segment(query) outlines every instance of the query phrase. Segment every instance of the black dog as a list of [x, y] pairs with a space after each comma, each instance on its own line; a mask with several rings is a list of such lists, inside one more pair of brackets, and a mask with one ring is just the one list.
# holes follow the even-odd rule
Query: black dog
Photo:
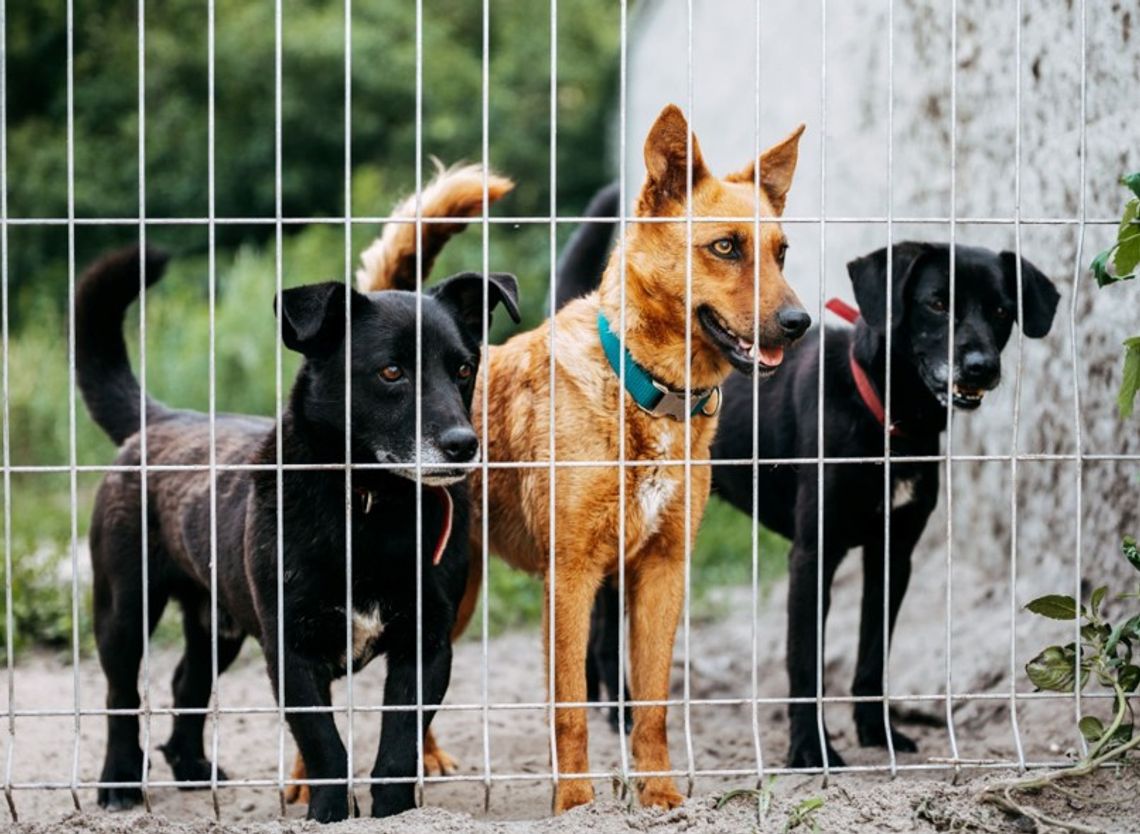
[[[480, 452], [468, 415], [480, 351], [483, 278], [466, 273], [442, 283], [422, 297], [421, 484], [416, 478], [416, 296], [402, 291], [363, 295], [332, 281], [283, 291], [279, 300], [283, 342], [305, 358], [280, 421], [284, 465], [333, 465], [323, 470], [285, 470], [282, 477], [282, 617], [278, 609], [277, 427], [269, 419], [219, 414], [215, 425], [216, 462], [223, 466], [216, 479], [217, 671], [232, 663], [247, 633], [259, 639], [277, 697], [287, 708], [330, 706], [330, 681], [384, 653], [387, 657], [386, 706], [416, 703], [416, 621], [422, 619], [422, 693], [425, 706], [438, 705], [448, 687], [451, 663], [450, 633], [468, 569], [466, 468]], [[137, 709], [144, 591], [152, 630], [171, 596], [182, 605], [186, 648], [173, 680], [175, 709], [203, 709], [211, 696], [211, 528], [209, 471], [160, 469], [147, 474], [148, 586], [142, 584], [141, 482], [137, 472], [112, 472], [99, 487], [91, 530], [96, 636], [111, 710]], [[116, 464], [140, 465], [140, 395], [121, 332], [124, 314], [140, 287], [140, 258], [136, 249], [108, 256], [87, 271], [77, 292], [77, 360], [80, 386], [93, 418], [121, 447]], [[206, 414], [172, 410], [148, 398], [146, 442], [149, 465], [208, 464], [211, 428]], [[330, 712], [290, 712], [286, 717], [312, 778], [346, 780], [346, 753]], [[415, 776], [417, 754], [415, 710], [385, 713], [373, 778]], [[208, 784], [212, 771], [203, 749], [204, 714], [176, 714], [171, 738], [161, 747], [177, 779]], [[143, 775], [137, 715], [108, 716], [108, 743], [101, 783], [138, 783]], [[352, 657], [347, 657], [345, 474], [346, 438], [346, 344], [351, 348], [350, 462], [404, 465], [352, 471]], [[344, 784], [313, 785], [308, 817], [326, 822], [355, 813]], [[414, 785], [406, 782], [372, 785], [373, 815], [396, 814], [414, 805]], [[517, 284], [511, 275], [490, 275], [491, 306], [501, 302], [517, 322]], [[120, 809], [141, 801], [139, 787], [105, 785], [97, 794], [101, 806]], [[151, 284], [162, 274], [166, 257], [147, 252], [146, 279]], [[416, 500], [422, 495], [422, 554], [416, 555]], [[416, 560], [422, 564], [422, 610], [416, 604]], [[278, 653], [278, 628], [283, 628], [284, 655]], [[346, 339], [346, 292], [352, 335]], [[279, 668], [284, 672], [284, 693], [277, 692]], [[435, 711], [422, 713], [425, 728]]]
[[[901, 243], [893, 246], [892, 282], [888, 285], [886, 248], [847, 264], [861, 313], [853, 328], [828, 328], [825, 340], [824, 454], [829, 457], [881, 457], [884, 452], [882, 414], [874, 405], [885, 389], [888, 286], [892, 288], [891, 454], [897, 456], [937, 456], [947, 416], [948, 397], [957, 408], [972, 410], [1000, 380], [1000, 353], [1010, 336], [1017, 312], [1016, 255], [963, 246], [956, 247], [954, 369], [947, 367], [949, 335], [949, 247], [943, 244]], [[824, 468], [823, 616], [826, 621], [834, 572], [850, 548], [863, 547], [864, 583], [860, 636], [853, 695], [882, 695], [884, 523], [882, 468], [875, 464], [829, 464]], [[761, 465], [758, 472], [759, 521], [790, 540], [787, 666], [792, 697], [810, 699], [816, 695], [818, 469], [811, 465]], [[759, 385], [758, 460], [817, 456], [819, 339], [808, 336], [789, 350], [781, 370]], [[912, 552], [938, 499], [938, 463], [892, 463], [889, 626], [892, 631], [909, 579]], [[752, 458], [753, 380], [737, 372], [723, 386], [724, 405], [712, 454], [714, 459], [736, 460]], [[821, 746], [814, 703], [790, 704], [791, 737], [787, 763], [794, 767], [821, 767], [825, 751], [830, 767], [844, 764], [829, 742]], [[1021, 259], [1023, 333], [1037, 339], [1049, 332], [1059, 297], [1055, 287], [1035, 266]], [[859, 702], [854, 709], [858, 738], [863, 746], [885, 746], [889, 730], [895, 751], [915, 751], [915, 742], [884, 722], [881, 703]], [[714, 465], [712, 490], [750, 516], [753, 496], [752, 466]], [[594, 288], [603, 265], [595, 263], [588, 272], [572, 268], [558, 275], [560, 301]], [[607, 651], [603, 632], [618, 627], [611, 623], [591, 636], [592, 653]], [[595, 209], [611, 215], [618, 209], [615, 200]], [[616, 611], [613, 600], [601, 600], [602, 611]], [[562, 263], [584, 265], [584, 260], [567, 255]], [[580, 234], [597, 237], [601, 229]]]

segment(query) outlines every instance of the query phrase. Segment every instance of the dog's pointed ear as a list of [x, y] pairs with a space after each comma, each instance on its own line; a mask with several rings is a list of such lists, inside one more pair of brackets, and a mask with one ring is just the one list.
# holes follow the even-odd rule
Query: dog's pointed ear
[[[431, 289], [430, 294], [453, 309], [470, 332], [481, 338], [482, 328], [484, 273], [464, 272], [450, 277]], [[521, 320], [518, 304], [518, 282], [513, 274], [493, 272], [486, 274], [487, 298], [487, 320], [489, 328], [492, 320], [491, 313], [501, 303], [513, 321], [518, 324]]]
[[[1059, 294], [1054, 285], [1036, 266], [1023, 257], [1021, 261], [1023, 319], [1021, 323], [1023, 333], [1030, 338], [1040, 338], [1045, 336], [1051, 328], [1059, 299]], [[1002, 251], [999, 256], [1007, 285], [1012, 296], [1016, 299], [1017, 285], [1017, 257], [1014, 252]]]
[[[884, 334], [886, 330], [888, 281], [887, 276], [887, 249], [884, 247], [870, 254], [850, 261], [847, 267], [861, 316], [871, 327]], [[930, 244], [911, 242], [902, 242], [894, 245], [891, 258], [892, 274], [890, 285], [892, 296], [892, 314], [896, 322], [903, 321], [903, 307], [905, 303], [905, 286], [915, 267], [923, 257], [934, 253], [940, 247]]]
[[332, 281], [286, 289], [275, 300], [275, 312], [281, 316], [282, 340], [286, 347], [308, 357], [315, 357], [332, 352], [343, 338], [345, 321], [344, 307], [346, 286], [341, 282]]
[[[682, 112], [676, 105], [670, 104], [661, 111], [649, 132], [644, 147], [644, 154], [647, 176], [642, 191], [642, 200], [648, 209], [657, 209], [670, 203], [684, 207], [688, 184], [689, 126]], [[696, 136], [692, 135], [692, 182], [693, 187], [710, 174], [704, 162]]]
[[[783, 140], [765, 150], [759, 158], [759, 165], [761, 180], [760, 184], [776, 215], [783, 215], [787, 194], [790, 189], [798, 159], [798, 144], [806, 126], [801, 124]], [[751, 161], [742, 169], [726, 177], [727, 181], [753, 183], [756, 175], [756, 161]]]

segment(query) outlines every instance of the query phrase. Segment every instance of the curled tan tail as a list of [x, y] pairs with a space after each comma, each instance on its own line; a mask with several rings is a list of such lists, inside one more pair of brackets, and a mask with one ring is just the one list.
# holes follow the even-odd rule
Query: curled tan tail
[[[417, 194], [411, 194], [391, 211], [392, 218], [407, 218], [407, 222], [392, 221], [385, 224], [382, 233], [361, 255], [361, 263], [356, 274], [358, 287], [362, 292], [390, 289], [416, 290], [416, 224]], [[438, 173], [422, 190], [420, 200], [421, 218], [449, 218], [472, 217], [483, 212], [484, 170], [480, 164], [460, 165], [445, 169], [437, 161]], [[451, 236], [463, 230], [469, 224], [461, 222], [425, 223], [421, 226], [422, 277], [426, 279], [437, 256]], [[496, 201], [513, 189], [514, 182], [487, 169], [486, 174], [487, 195], [490, 203]]]

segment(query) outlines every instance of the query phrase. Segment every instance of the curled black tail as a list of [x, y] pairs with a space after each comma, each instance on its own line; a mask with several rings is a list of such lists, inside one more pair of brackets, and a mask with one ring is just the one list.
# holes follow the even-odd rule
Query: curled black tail
[[[556, 293], [556, 310], [560, 308], [573, 299], [586, 295], [598, 288], [605, 266], [616, 222], [592, 222], [582, 224], [570, 238], [557, 266]], [[615, 182], [598, 191], [592, 199], [585, 212], [584, 217], [616, 217], [621, 208], [619, 184]]]
[[[140, 388], [131, 368], [123, 331], [125, 312], [139, 294], [142, 260], [138, 246], [134, 246], [106, 254], [87, 269], [77, 286], [75, 316], [77, 373], [79, 386], [92, 418], [116, 444], [120, 444], [140, 429]], [[168, 259], [166, 253], [148, 248], [145, 253], [145, 278], [148, 286], [160, 279]], [[147, 421], [161, 418], [170, 413], [163, 405], [147, 397]]]

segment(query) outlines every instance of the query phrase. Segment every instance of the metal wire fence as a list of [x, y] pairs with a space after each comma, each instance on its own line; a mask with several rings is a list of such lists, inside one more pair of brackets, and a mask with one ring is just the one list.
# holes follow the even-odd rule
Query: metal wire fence
[[[272, 217], [227, 217], [215, 213], [215, 0], [208, 0], [208, 143], [209, 206], [205, 217], [152, 217], [146, 210], [146, 0], [138, 0], [138, 217], [77, 217], [75, 206], [74, 101], [74, 0], [67, 0], [68, 214], [64, 217], [11, 217], [8, 210], [7, 93], [10, 82], [7, 60], [0, 60], [0, 287], [3, 291], [3, 487], [4, 487], [7, 725], [3, 788], [13, 820], [19, 812], [21, 794], [47, 790], [69, 791], [77, 809], [90, 805], [88, 791], [108, 785], [82, 777], [80, 763], [82, 720], [120, 714], [139, 715], [142, 729], [143, 768], [140, 786], [148, 809], [154, 791], [188, 785], [209, 788], [215, 810], [220, 815], [222, 793], [232, 787], [269, 787], [281, 793], [297, 782], [290, 775], [286, 711], [326, 711], [347, 717], [347, 778], [339, 780], [348, 790], [380, 781], [412, 781], [420, 789], [426, 784], [464, 781], [484, 785], [487, 803], [495, 783], [533, 779], [557, 783], [561, 776], [555, 744], [554, 710], [548, 710], [551, 766], [547, 773], [520, 772], [493, 768], [491, 755], [491, 713], [547, 709], [555, 697], [553, 676], [548, 681], [547, 701], [496, 701], [491, 696], [489, 605], [484, 606], [477, 626], [481, 657], [480, 699], [457, 703], [453, 698], [437, 708], [482, 723], [481, 766], [468, 772], [439, 776], [426, 775], [420, 763], [416, 775], [382, 780], [356, 774], [352, 716], [413, 709], [421, 728], [425, 717], [422, 672], [417, 677], [416, 704], [407, 707], [361, 702], [351, 663], [348, 664], [345, 703], [313, 708], [227, 704], [224, 684], [218, 685], [218, 629], [219, 629], [217, 558], [209, 576], [211, 663], [215, 686], [211, 705], [203, 710], [163, 707], [153, 703], [148, 597], [144, 592], [143, 607], [142, 703], [136, 711], [86, 706], [81, 682], [80, 598], [86, 590], [82, 585], [78, 483], [82, 474], [137, 473], [142, 483], [142, 519], [148, 518], [147, 477], [155, 473], [208, 471], [212, 506], [216, 508], [216, 479], [220, 473], [276, 471], [278, 496], [277, 622], [283, 623], [283, 473], [304, 470], [343, 470], [347, 551], [351, 552], [352, 470], [383, 470], [396, 465], [360, 464], [299, 465], [282, 463], [282, 436], [277, 426], [278, 463], [274, 465], [234, 464], [217, 461], [213, 419], [217, 416], [216, 341], [217, 229], [227, 225], [271, 225], [276, 246], [276, 291], [283, 289], [283, 236], [289, 227], [323, 224], [344, 228], [344, 283], [351, 285], [356, 254], [352, 237], [353, 224], [415, 223], [418, 239], [424, 224], [470, 222], [469, 218], [424, 217], [418, 204], [415, 219], [353, 213], [352, 140], [352, 0], [344, 0], [344, 216], [298, 217], [284, 214], [282, 201], [282, 21], [285, 13], [283, 0], [274, 0], [275, 212]], [[1082, 697], [1027, 691], [1018, 667], [1014, 619], [1019, 605], [1015, 594], [1018, 574], [1018, 468], [1024, 461], [1051, 461], [1070, 465], [1076, 487], [1076, 504], [1071, 515], [1077, 528], [1073, 558], [1074, 593], [1081, 597], [1082, 543], [1081, 542], [1083, 466], [1094, 461], [1140, 461], [1140, 455], [1125, 452], [1092, 453], [1082, 449], [1076, 327], [1078, 290], [1083, 275], [1085, 228], [1119, 223], [1112, 217], [1086, 217], [1085, 182], [1085, 0], [1080, 0], [1081, 86], [1080, 184], [1078, 212], [1074, 216], [1022, 216], [1020, 170], [1021, 170], [1021, 78], [1017, 77], [1014, 214], [1008, 216], [958, 216], [955, 131], [951, 130], [949, 213], [944, 216], [896, 216], [891, 188], [885, 214], [828, 215], [826, 142], [821, 138], [819, 212], [817, 215], [783, 217], [781, 224], [818, 227], [818, 267], [823, 276], [829, 227], [850, 224], [884, 227], [889, 254], [899, 225], [948, 228], [952, 247], [959, 239], [959, 225], [1008, 227], [1013, 231], [1020, 273], [1021, 231], [1024, 227], [1072, 227], [1077, 242], [1073, 252], [1069, 342], [1073, 369], [1073, 414], [1076, 429], [1076, 451], [1065, 453], [1019, 451], [1022, 336], [1019, 330], [1014, 346], [1014, 387], [1013, 435], [1008, 453], [968, 454], [954, 451], [953, 410], [948, 411], [945, 451], [936, 455], [891, 455], [889, 432], [892, 382], [889, 362], [885, 398], [884, 455], [870, 457], [824, 457], [822, 455], [759, 460], [756, 456], [718, 462], [752, 467], [754, 517], [759, 499], [756, 488], [758, 466], [775, 464], [811, 464], [817, 466], [820, 509], [816, 536], [821, 543], [827, 534], [823, 515], [824, 467], [844, 464], [881, 464], [883, 473], [884, 541], [890, 547], [892, 466], [909, 463], [937, 463], [945, 475], [944, 495], [950, 506], [945, 518], [944, 664], [941, 672], [941, 691], [902, 692], [892, 685], [887, 650], [889, 612], [884, 610], [884, 663], [883, 696], [825, 695], [823, 629], [818, 627], [815, 661], [817, 688], [813, 698], [770, 697], [759, 694], [760, 537], [753, 523], [750, 553], [739, 556], [751, 560], [751, 679], [739, 681], [742, 694], [736, 697], [698, 698], [692, 691], [692, 620], [688, 593], [680, 633], [681, 697], [638, 703], [663, 705], [683, 712], [683, 764], [667, 773], [691, 781], [699, 777], [763, 777], [793, 771], [772, 761], [762, 742], [763, 707], [805, 702], [816, 706], [820, 746], [826, 745], [823, 710], [826, 704], [881, 703], [885, 720], [891, 707], [905, 702], [943, 708], [949, 756], [921, 761], [900, 760], [888, 736], [887, 759], [881, 763], [840, 768], [845, 772], [882, 771], [891, 774], [908, 771], [957, 771], [961, 769], [1033, 768], [1059, 764], [1059, 759], [1034, 760], [1025, 751], [1018, 704], [1045, 699], [1071, 699], [1075, 718], [1082, 716]], [[165, 225], [205, 227], [208, 243], [210, 459], [201, 465], [156, 464], [148, 461], [145, 398], [142, 413], [141, 466], [79, 464], [76, 441], [76, 358], [75, 357], [76, 229], [89, 226], [136, 227], [139, 246], [146, 247], [149, 230]], [[23, 465], [12, 462], [9, 403], [9, 230], [20, 227], [58, 226], [67, 230], [69, 399], [67, 416], [70, 462], [56, 465]], [[71, 683], [72, 709], [42, 708], [22, 697], [20, 665], [15, 652], [14, 607], [20, 590], [13, 587], [13, 564], [21, 555], [12, 550], [12, 475], [43, 472], [68, 476], [70, 499]], [[990, 462], [1009, 466], [1011, 540], [1008, 554], [1009, 596], [1008, 691], [958, 691], [951, 662], [956, 614], [952, 577], [954, 571], [954, 462]], [[555, 441], [555, 415], [560, 393], [555, 388], [556, 355], [549, 356], [550, 415], [548, 457], [545, 460], [498, 460], [485, 458], [477, 466], [486, 485], [488, 472], [495, 469], [547, 470], [552, 488], [549, 489], [550, 545], [548, 575], [555, 578], [548, 586], [550, 608], [553, 608], [557, 572], [555, 559], [558, 539], [574, 533], [558, 528], [554, 485], [556, 470], [579, 467], [680, 467], [683, 471], [686, 509], [685, 590], [691, 586], [692, 471], [714, 461], [692, 457], [653, 460], [628, 459], [625, 442], [617, 442], [617, 460], [560, 460]], [[615, 222], [619, 228], [617, 254], [623, 275], [628, 254], [624, 243], [627, 223], [677, 222], [669, 219], [558, 215], [558, 54], [559, 29], [574, 25], [572, 20], [559, 19], [558, 0], [550, 0], [550, 209], [547, 216], [491, 216], [486, 209], [476, 221], [483, 241], [482, 272], [489, 272], [490, 235], [493, 226], [541, 225], [549, 228], [550, 298], [554, 299], [559, 225]], [[152, 755], [151, 718], [176, 714], [205, 714], [212, 768], [209, 780], [191, 783], [149, 778], [149, 762]], [[222, 717], [231, 715], [276, 715], [276, 775], [271, 778], [221, 777], [217, 767]], [[746, 767], [697, 767], [691, 718], [693, 707], [745, 707], [749, 712], [754, 763]], [[71, 718], [71, 765], [51, 779], [21, 780], [14, 775], [23, 742], [20, 726], [28, 719]], [[1014, 756], [971, 759], [960, 755], [954, 707], [963, 702], [999, 702], [1008, 706]], [[620, 0], [621, 51], [618, 89], [618, 157], [622, 182], [621, 205], [626, 206], [627, 0]], [[491, 2], [482, 0], [482, 158], [486, 172], [490, 161]], [[887, 103], [887, 181], [894, 182], [895, 46], [894, 1], [888, 0], [888, 25], [883, 38], [888, 67]], [[416, 0], [416, 192], [423, 190], [423, 0]], [[951, 3], [950, 124], [957, 123], [957, 37], [959, 16], [956, 1]], [[144, 399], [147, 390], [146, 292], [140, 293], [138, 374]], [[660, 774], [636, 771], [624, 735], [618, 734], [619, 775], [624, 780]], [[687, 242], [692, 243], [694, 225], [707, 222], [753, 222], [759, 236], [761, 217], [693, 217], [691, 207], [685, 220]], [[819, 137], [827, 136], [826, 49], [821, 50], [821, 96], [815, 114]], [[686, 0], [689, 34], [687, 112], [693, 112], [693, 0]], [[277, 410], [280, 414], [288, 381], [284, 378], [282, 348], [279, 338], [275, 350]], [[626, 588], [624, 512], [619, 514], [618, 588]], [[483, 543], [489, 542], [488, 519], [493, 511], [485, 488], [472, 500], [480, 504]], [[481, 571], [485, 587], [491, 558], [486, 543], [481, 552], [471, 554], [471, 570]], [[758, 49], [751, 88], [758, 102], [766, 93]], [[353, 572], [351, 558], [345, 560], [345, 612], [352, 612]], [[817, 575], [817, 623], [822, 622], [824, 597], [822, 547]], [[692, 245], [686, 259], [686, 307], [692, 312]], [[148, 587], [147, 524], [141, 526], [143, 587]], [[490, 412], [486, 385], [480, 407], [489, 418], [484, 420], [481, 448], [488, 449], [487, 423], [496, 416]], [[828, 0], [820, 0], [820, 43], [827, 44]], [[761, 109], [757, 105], [754, 126], [753, 157], [760, 157]], [[218, 533], [216, 512], [210, 512], [210, 544], [212, 557], [217, 557]], [[346, 656], [353, 655], [353, 618], [348, 613], [345, 620]], [[751, 23], [758, 43], [763, 24], [762, 5], [758, 0]], [[761, 417], [758, 378], [753, 378], [753, 426]], [[614, 431], [618, 438], [626, 438], [625, 409], [617, 409]], [[626, 633], [619, 632], [619, 673], [625, 679]], [[626, 712], [633, 705], [619, 689], [615, 700], [602, 703]], [[815, 320], [824, 320], [825, 282], [820, 280]], [[817, 396], [821, 404], [826, 397], [821, 349]], [[759, 313], [760, 262], [753, 275], [756, 319]], [[417, 548], [422, 550], [422, 498], [417, 503]], [[7, 3], [0, 0], [0, 41], [4, 41]], [[1021, 24], [1013, 44], [1017, 67], [1021, 67]], [[955, 260], [950, 261], [950, 309], [954, 309]], [[416, 658], [423, 664], [422, 622], [417, 630]], [[824, 448], [823, 409], [817, 426], [817, 448]], [[884, 600], [891, 598], [889, 564], [884, 568]], [[1009, 5], [1009, 15], [1019, 21], [1022, 17], [1022, 1]], [[417, 606], [422, 606], [422, 564], [417, 572]], [[277, 654], [284, 655], [284, 628], [277, 629]], [[417, 398], [417, 442], [422, 429], [421, 398]], [[626, 287], [621, 296], [622, 320], [617, 331], [624, 332]], [[691, 445], [691, 419], [684, 420], [686, 447]], [[625, 479], [620, 479], [619, 505], [626, 506]], [[1021, 275], [1018, 275], [1018, 319], [1022, 320]], [[551, 623], [548, 653], [555, 654], [554, 623]], [[625, 593], [619, 594], [619, 614], [624, 621]], [[953, 323], [947, 361], [953, 366]], [[595, 779], [610, 779], [611, 771], [588, 774]], [[836, 770], [825, 762], [821, 769], [825, 779]], [[284, 666], [279, 669], [278, 688], [284, 690]], [[691, 328], [686, 327], [686, 349], [691, 350]], [[489, 205], [488, 186], [484, 178], [484, 205]], [[417, 458], [416, 475], [423, 475], [423, 461]], [[686, 406], [691, 405], [691, 384], [687, 386]], [[345, 455], [352, 451], [346, 430]], [[417, 256], [417, 273], [423, 272], [422, 258]], [[587, 706], [579, 703], [557, 704], [561, 707]], [[351, 370], [351, 355], [346, 356], [346, 369]], [[890, 354], [890, 330], [887, 331], [887, 353]], [[352, 325], [346, 308], [346, 326]]]

